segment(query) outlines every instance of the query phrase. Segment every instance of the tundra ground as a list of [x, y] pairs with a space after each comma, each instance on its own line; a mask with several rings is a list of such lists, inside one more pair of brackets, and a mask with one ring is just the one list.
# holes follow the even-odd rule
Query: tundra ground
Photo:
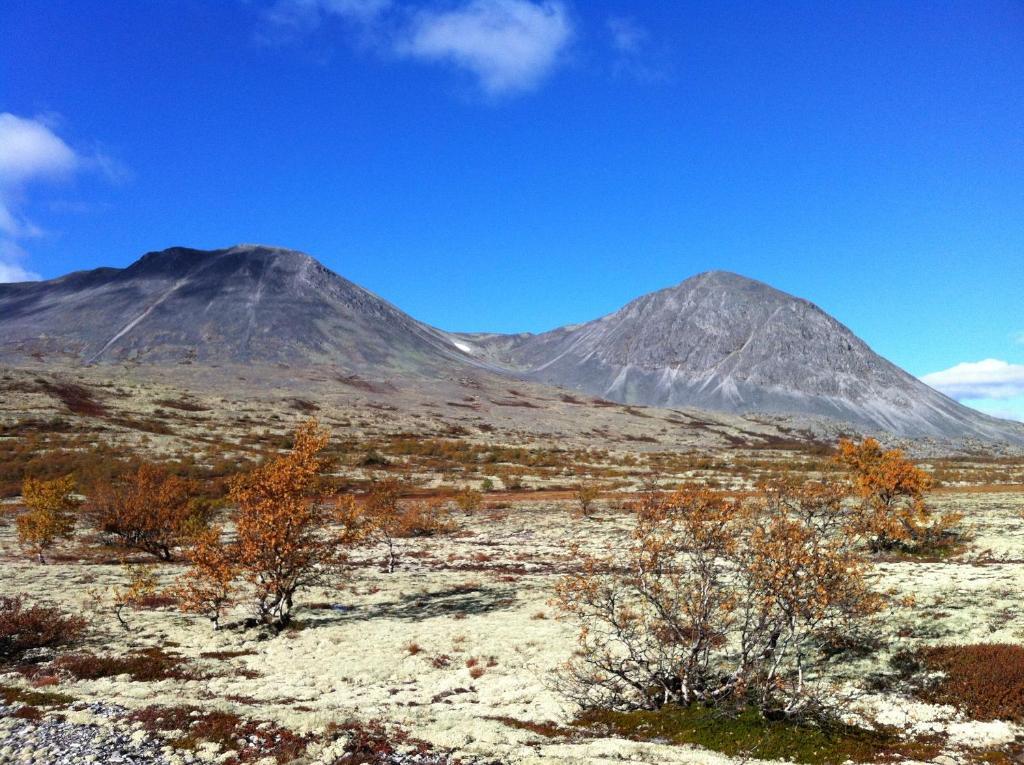
[[[395, 574], [384, 573], [382, 549], [361, 548], [335, 586], [303, 593], [295, 626], [277, 637], [240, 625], [246, 614], [240, 609], [227, 627], [215, 632], [206, 621], [159, 607], [126, 612], [127, 630], [94, 597], [126, 581], [122, 555], [95, 547], [70, 545], [48, 565], [33, 564], [18, 548], [11, 524], [0, 527], [0, 569], [5, 593], [58, 602], [73, 611], [94, 614], [83, 650], [99, 657], [146, 656], [173, 669], [145, 680], [126, 672], [84, 680], [42, 665], [0, 676], [7, 698], [30, 697], [35, 684], [59, 700], [39, 704], [42, 714], [80, 722], [94, 721], [161, 741], [171, 762], [224, 761], [247, 750], [233, 740], [190, 738], [181, 731], [146, 732], [144, 724], [156, 714], [172, 718], [174, 709], [193, 708], [200, 714], [228, 713], [304, 739], [300, 762], [344, 763], [345, 724], [382, 722], [465, 762], [538, 763], [721, 763], [739, 761], [706, 749], [619, 737], [571, 725], [579, 712], [555, 688], [556, 670], [574, 651], [576, 627], [549, 604], [556, 580], [576, 564], [567, 549], [572, 541], [595, 550], [627, 545], [631, 514], [606, 499], [592, 519], [575, 518], [569, 501], [522, 498], [457, 516], [459, 531], [446, 537], [400, 540], [400, 564]], [[1010, 762], [1024, 735], [1022, 725], [1000, 720], [979, 721], [951, 706], [929, 704], [909, 695], [889, 663], [898, 650], [930, 645], [1024, 642], [1024, 492], [937, 492], [931, 498], [938, 508], [964, 512], [972, 538], [958, 554], [944, 559], [891, 559], [878, 562], [880, 585], [914, 596], [916, 604], [893, 616], [892, 640], [884, 649], [837, 667], [832, 681], [865, 691], [847, 711], [862, 724], [893, 727], [907, 740], [929, 742], [920, 748], [929, 762]], [[148, 563], [162, 584], [170, 584], [181, 571], [180, 564]], [[98, 718], [90, 709], [115, 704], [122, 714]]]

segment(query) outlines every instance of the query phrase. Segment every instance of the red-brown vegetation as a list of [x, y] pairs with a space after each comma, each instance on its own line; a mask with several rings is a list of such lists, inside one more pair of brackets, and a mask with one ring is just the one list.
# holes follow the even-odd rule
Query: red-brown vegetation
[[192, 481], [173, 475], [160, 466], [144, 463], [137, 470], [116, 483], [100, 483], [94, 486], [86, 510], [96, 529], [119, 541], [124, 546], [146, 552], [162, 560], [170, 560], [175, 550], [206, 524], [209, 507], [195, 499], [199, 491]]
[[52, 648], [74, 644], [83, 635], [86, 624], [84, 619], [67, 614], [55, 606], [40, 604], [28, 604], [23, 596], [0, 596], [0, 662], [18, 658], [27, 651], [39, 648]]
[[916, 658], [929, 670], [944, 673], [942, 678], [926, 688], [923, 694], [930, 702], [955, 705], [976, 720], [1006, 720], [1024, 724], [1024, 646], [1015, 644], [974, 644], [930, 647], [919, 650]]

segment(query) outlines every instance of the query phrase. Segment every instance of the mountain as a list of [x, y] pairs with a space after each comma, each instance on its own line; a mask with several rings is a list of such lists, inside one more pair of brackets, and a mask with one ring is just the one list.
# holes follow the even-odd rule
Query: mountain
[[481, 370], [583, 391], [622, 403], [749, 413], [822, 416], [869, 430], [882, 430], [905, 436], [970, 437], [1024, 443], [1024, 426], [986, 416], [956, 403], [879, 356], [845, 327], [814, 305], [742, 276], [715, 270], [636, 299], [614, 313], [597, 320], [536, 335], [456, 334], [429, 327], [300, 252], [258, 245], [241, 245], [212, 252], [178, 247], [147, 254], [126, 269], [98, 268], [43, 282], [0, 284], [0, 360], [15, 361], [29, 356], [90, 364], [133, 362], [148, 364], [272, 364], [298, 368], [319, 365], [380, 378], [396, 375], [434, 381]]
[[147, 254], [126, 269], [100, 268], [48, 281], [0, 285], [0, 357], [35, 355], [68, 357], [88, 363], [128, 361], [163, 363], [189, 361], [202, 364], [267, 362], [293, 365], [330, 364], [347, 370], [383, 373], [437, 374], [456, 364], [479, 365], [453, 344], [452, 336], [416, 321], [386, 301], [327, 269], [308, 255], [295, 251], [256, 245], [243, 245], [209, 252], [178, 247]]
[[849, 329], [811, 303], [736, 274], [713, 270], [693, 277], [671, 287], [640, 297], [604, 318], [535, 335], [464, 334], [463, 340], [478, 357], [490, 359], [539, 381], [580, 390], [622, 403], [667, 407], [683, 406], [737, 413], [757, 412], [824, 416], [859, 426], [908, 436], [973, 437], [1024, 442], [1024, 426], [983, 415], [939, 393], [875, 353]]

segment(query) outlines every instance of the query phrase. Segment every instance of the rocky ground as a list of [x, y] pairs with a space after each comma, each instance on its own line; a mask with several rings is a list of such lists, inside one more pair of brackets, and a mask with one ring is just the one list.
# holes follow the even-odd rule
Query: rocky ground
[[[10, 526], [0, 529], [0, 566], [5, 592], [55, 601], [70, 609], [95, 613], [85, 649], [99, 655], [130, 655], [156, 648], [175, 658], [175, 676], [140, 681], [125, 673], [85, 681], [62, 676], [44, 689], [70, 697], [71, 702], [39, 707], [39, 719], [29, 719], [18, 702], [3, 708], [1, 762], [156, 762], [228, 761], [239, 742], [190, 741], [181, 749], [182, 732], [144, 728], [137, 715], [155, 707], [236, 715], [269, 729], [309, 738], [305, 762], [358, 762], [341, 758], [353, 733], [337, 726], [384, 720], [430, 746], [411, 761], [416, 746], [397, 747], [394, 762], [441, 762], [452, 755], [467, 763], [727, 763], [730, 758], [695, 748], [588, 735], [547, 735], [571, 722], [576, 711], [551, 682], [557, 667], [572, 654], [576, 628], [549, 604], [555, 582], [573, 563], [567, 548], [572, 541], [594, 550], [622, 544], [630, 515], [604, 503], [593, 519], [573, 519], [568, 502], [519, 501], [457, 517], [459, 530], [446, 538], [401, 540], [399, 569], [391, 575], [382, 571], [382, 550], [365, 549], [337, 585], [303, 595], [297, 626], [276, 638], [236, 625], [215, 632], [207, 622], [162, 607], [128, 612], [129, 631], [119, 626], [111, 611], [94, 606], [96, 594], [126, 581], [125, 567], [104, 551], [69, 548], [45, 567], [26, 560], [17, 548]], [[1024, 641], [1024, 617], [1019, 604], [1024, 585], [1024, 494], [955, 492], [934, 495], [937, 506], [964, 511], [973, 538], [960, 554], [945, 560], [889, 560], [878, 564], [880, 583], [916, 597], [916, 606], [895, 616], [893, 645], [838, 672], [836, 682], [862, 685], [865, 677], [883, 670], [894, 650], [921, 645]], [[953, 708], [926, 704], [894, 688], [862, 696], [853, 711], [863, 719], [898, 727], [909, 737], [926, 735], [943, 741], [938, 762], [971, 762], [1011, 746], [1024, 732], [1011, 722], [974, 722]], [[0, 688], [32, 691], [28, 672], [12, 672], [0, 677]], [[173, 564], [151, 564], [162, 584], [170, 584], [182, 569]], [[256, 736], [261, 745], [277, 739]]]

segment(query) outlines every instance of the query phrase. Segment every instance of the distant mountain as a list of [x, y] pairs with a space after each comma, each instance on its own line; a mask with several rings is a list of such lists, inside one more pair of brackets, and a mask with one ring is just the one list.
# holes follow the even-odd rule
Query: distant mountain
[[0, 358], [10, 362], [29, 357], [95, 364], [129, 361], [148, 364], [274, 364], [300, 367], [322, 365], [378, 377], [398, 375], [434, 380], [481, 370], [580, 390], [623, 403], [750, 413], [823, 416], [863, 429], [882, 430], [905, 436], [972, 437], [1024, 443], [1024, 426], [983, 415], [942, 395], [879, 356], [844, 326], [813, 305], [756, 281], [725, 272], [709, 272], [635, 300], [607, 317], [537, 335], [456, 334], [429, 327], [300, 252], [256, 244], [211, 251], [177, 248], [149, 253], [126, 269], [101, 268], [43, 282], [0, 284]]
[[350, 370], [384, 373], [436, 374], [456, 364], [478, 364], [456, 347], [450, 335], [416, 321], [389, 303], [327, 269], [307, 254], [253, 244], [212, 251], [178, 248], [149, 253], [126, 269], [102, 268], [43, 282], [0, 285], [0, 356], [33, 354], [68, 357], [89, 363], [132, 361], [147, 363], [237, 363], [268, 362], [304, 365], [322, 363]]
[[669, 407], [685, 406], [737, 413], [759, 412], [821, 416], [907, 436], [976, 437], [1024, 442], [1024, 426], [986, 416], [941, 394], [878, 355], [848, 329], [813, 304], [732, 272], [712, 271], [695, 276], [675, 286], [637, 298], [619, 310], [600, 319], [535, 335], [499, 335], [467, 334], [462, 337], [480, 358], [490, 359], [537, 380], [579, 390], [624, 403]]

